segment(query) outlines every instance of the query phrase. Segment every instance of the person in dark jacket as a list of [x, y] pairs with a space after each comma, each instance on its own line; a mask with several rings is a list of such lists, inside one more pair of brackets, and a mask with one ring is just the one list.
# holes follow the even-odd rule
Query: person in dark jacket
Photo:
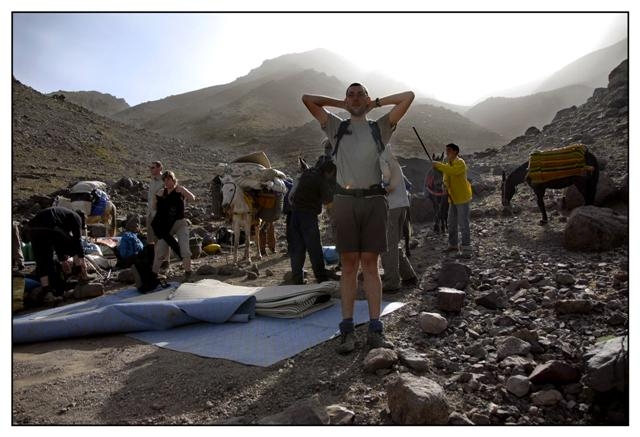
[[304, 284], [303, 270], [306, 254], [308, 252], [315, 278], [319, 282], [336, 279], [334, 274], [326, 269], [323, 255], [317, 216], [322, 212], [322, 204], [327, 205], [332, 202], [336, 168], [330, 157], [322, 156], [314, 166], [304, 171], [299, 177], [289, 195], [289, 204], [290, 212], [288, 217], [287, 236], [288, 248], [292, 272], [292, 283], [297, 284]]
[[[67, 208], [61, 207], [51, 207], [39, 211], [28, 223], [25, 235], [25, 240], [31, 241], [33, 253], [36, 264], [36, 269], [40, 278], [41, 292], [37, 293], [46, 301], [62, 296], [68, 287], [62, 273], [67, 274], [73, 273], [79, 275], [81, 279], [88, 280], [81, 238], [84, 220], [80, 214]], [[53, 259], [55, 254], [59, 264]], [[67, 259], [73, 257], [72, 262]]]

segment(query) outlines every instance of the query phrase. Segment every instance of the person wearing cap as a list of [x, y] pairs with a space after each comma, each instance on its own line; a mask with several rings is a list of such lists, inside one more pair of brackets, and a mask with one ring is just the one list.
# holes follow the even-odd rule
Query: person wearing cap
[[433, 167], [443, 174], [443, 181], [447, 189], [449, 197], [448, 228], [449, 232], [447, 253], [458, 252], [458, 229], [460, 229], [461, 239], [461, 252], [460, 256], [464, 258], [471, 258], [472, 252], [470, 237], [470, 204], [472, 197], [472, 188], [467, 178], [467, 166], [464, 160], [459, 157], [459, 146], [453, 143], [446, 144], [446, 162], [433, 162]]
[[[336, 226], [336, 248], [339, 253], [342, 272], [340, 286], [342, 317], [339, 327], [341, 333], [337, 353], [346, 354], [354, 351], [357, 343], [353, 318], [357, 287], [358, 270], [362, 269], [369, 312], [369, 321], [367, 333], [367, 345], [371, 348], [394, 348], [393, 344], [385, 337], [381, 315], [382, 286], [378, 268], [379, 255], [387, 251], [386, 233], [388, 209], [380, 156], [391, 152], [386, 149], [381, 153], [380, 148], [387, 144], [397, 124], [408, 110], [415, 96], [413, 92], [409, 91], [372, 99], [366, 87], [359, 83], [352, 83], [347, 88], [343, 100], [319, 95], [302, 95], [302, 102], [318, 122], [331, 144], [337, 169], [337, 181], [333, 204], [332, 218]], [[391, 110], [374, 121], [367, 120], [367, 114], [376, 107], [392, 106]], [[346, 110], [350, 115], [349, 120], [343, 120], [325, 107], [331, 107]]]
[[337, 277], [327, 270], [324, 261], [318, 221], [318, 216], [321, 212], [322, 206], [330, 204], [333, 199], [333, 189], [335, 173], [335, 165], [330, 157], [322, 154], [315, 166], [306, 170], [299, 176], [289, 197], [289, 214], [287, 218], [287, 241], [292, 273], [292, 283], [297, 284], [302, 284], [306, 282], [303, 276], [303, 270], [306, 254], [308, 252], [316, 282], [321, 283]]

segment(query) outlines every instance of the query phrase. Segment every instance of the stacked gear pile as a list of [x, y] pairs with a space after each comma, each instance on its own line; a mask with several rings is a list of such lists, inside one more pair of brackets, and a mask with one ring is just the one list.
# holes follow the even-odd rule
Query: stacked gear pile
[[70, 190], [69, 198], [71, 202], [71, 208], [74, 210], [80, 210], [87, 216], [99, 216], [103, 214], [107, 204], [110, 200], [108, 195], [105, 191], [107, 187], [106, 183], [99, 181], [80, 181], [72, 186]]
[[585, 161], [586, 147], [581, 144], [575, 144], [563, 148], [551, 149], [543, 151], [535, 151], [530, 154], [527, 178], [533, 183], [543, 183], [558, 179], [574, 176], [584, 175], [585, 172], [593, 171], [593, 167], [585, 165]]
[[214, 169], [214, 176], [219, 176], [223, 183], [230, 180], [234, 182], [250, 196], [256, 210], [260, 211], [260, 218], [270, 222], [278, 218], [282, 211], [284, 198], [287, 188], [284, 182], [286, 175], [277, 169], [271, 168], [270, 163], [264, 152], [258, 152], [236, 159], [227, 164], [223, 163], [217, 165]]

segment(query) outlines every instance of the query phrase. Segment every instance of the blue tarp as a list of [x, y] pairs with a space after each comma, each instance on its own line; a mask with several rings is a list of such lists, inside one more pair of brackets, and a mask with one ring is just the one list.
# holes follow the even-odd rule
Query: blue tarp
[[[13, 343], [22, 343], [44, 341], [101, 334], [164, 330], [179, 326], [201, 322], [222, 323], [229, 321], [247, 321], [255, 316], [255, 297], [251, 295], [239, 295], [183, 300], [177, 299], [167, 300], [166, 296], [171, 292], [167, 289], [142, 295], [136, 289], [127, 289], [112, 295], [108, 295], [87, 301], [16, 317], [13, 321]], [[171, 284], [175, 287], [179, 284]]]
[[[164, 331], [153, 331], [129, 334], [130, 337], [172, 350], [190, 353], [209, 358], [222, 358], [245, 364], [266, 367], [297, 354], [307, 349], [329, 340], [339, 334], [338, 325], [342, 318], [340, 301], [332, 306], [301, 318], [286, 319], [258, 316], [248, 323], [237, 324], [233, 323], [217, 324], [200, 323]], [[354, 324], [359, 325], [369, 321], [367, 300], [356, 300], [354, 307]], [[394, 302], [390, 303], [382, 302], [382, 317], [402, 307], [404, 303]], [[362, 343], [367, 339], [359, 338]]]

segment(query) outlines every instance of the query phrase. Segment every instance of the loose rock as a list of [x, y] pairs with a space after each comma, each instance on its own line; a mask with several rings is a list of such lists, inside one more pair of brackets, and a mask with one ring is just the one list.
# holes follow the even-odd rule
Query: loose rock
[[425, 377], [419, 377], [409, 374], [402, 374], [391, 381], [387, 386], [387, 400], [392, 419], [396, 424], [413, 425], [426, 425], [447, 424], [449, 416], [449, 405], [443, 389], [439, 384]]
[[448, 323], [447, 319], [441, 315], [437, 313], [430, 313], [424, 312], [420, 314], [419, 321], [420, 326], [423, 331], [429, 334], [439, 334], [447, 329]]

